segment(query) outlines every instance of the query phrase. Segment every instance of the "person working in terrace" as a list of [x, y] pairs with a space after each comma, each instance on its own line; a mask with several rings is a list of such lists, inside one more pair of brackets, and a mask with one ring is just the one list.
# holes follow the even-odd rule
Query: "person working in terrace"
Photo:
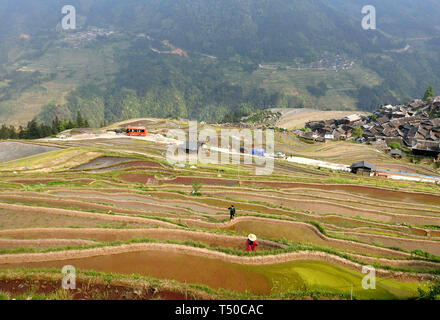
[[257, 239], [256, 235], [252, 234], [250, 234], [249, 233], [248, 238], [246, 241], [246, 251], [252, 251], [256, 252], [256, 248], [258, 245]]
[[230, 220], [232, 220], [235, 216], [236, 211], [234, 205], [231, 205], [228, 209], [230, 213]]

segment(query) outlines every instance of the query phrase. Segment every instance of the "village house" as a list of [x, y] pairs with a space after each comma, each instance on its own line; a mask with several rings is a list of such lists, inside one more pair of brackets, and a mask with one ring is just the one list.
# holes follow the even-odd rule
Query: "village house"
[[[374, 112], [373, 116], [365, 116], [355, 114], [339, 119], [320, 121], [313, 121], [306, 123], [305, 127], [311, 131], [299, 134], [306, 139], [325, 142], [331, 140], [341, 140], [350, 139], [354, 128], [360, 126], [363, 130], [363, 136], [361, 140], [370, 143], [383, 139], [387, 143], [396, 142], [412, 150], [414, 154], [434, 157], [438, 157], [438, 145], [440, 142], [440, 118], [432, 117], [440, 114], [440, 97], [437, 97], [430, 101], [416, 100], [406, 105], [386, 105]], [[393, 154], [397, 157], [399, 154]]]
[[372, 173], [376, 171], [376, 169], [374, 165], [366, 161], [363, 161], [359, 162], [352, 164], [350, 168], [352, 173], [362, 175], [366, 175], [370, 176], [371, 174]]
[[404, 157], [405, 157], [405, 153], [402, 151], [398, 149], [392, 149], [390, 152], [390, 156], [395, 159], [400, 159]]
[[186, 142], [182, 145], [182, 149], [188, 154], [194, 153], [198, 153], [199, 151], [205, 144], [200, 142]]
[[352, 115], [346, 116], [344, 119], [347, 125], [348, 124], [353, 124], [362, 120], [361, 116], [356, 114], [354, 114]]
[[429, 141], [423, 140], [424, 141], [419, 140], [418, 141], [414, 141], [411, 149], [412, 149], [413, 154], [423, 156], [438, 158], [440, 154], [440, 142]]

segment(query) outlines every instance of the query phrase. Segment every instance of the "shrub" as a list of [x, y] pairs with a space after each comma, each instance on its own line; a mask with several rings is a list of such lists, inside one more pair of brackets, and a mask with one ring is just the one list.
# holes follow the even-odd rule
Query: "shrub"
[[353, 137], [358, 138], [362, 138], [364, 132], [363, 131], [362, 127], [358, 126], [356, 126], [355, 128], [354, 126], [352, 133]]
[[425, 300], [436, 300], [440, 298], [440, 280], [435, 281], [437, 282], [432, 283], [429, 287], [427, 291], [426, 291], [419, 287], [418, 290], [420, 297], [420, 299]]
[[192, 184], [192, 194], [195, 195], [201, 195], [200, 191], [199, 193], [200, 188], [201, 190], [202, 184], [199, 180], [194, 180]]
[[390, 148], [393, 149], [401, 150], [402, 148], [401, 144], [398, 142], [390, 142], [389, 145]]
[[414, 164], [419, 164], [421, 162], [422, 158], [420, 156], [416, 156], [412, 155], [408, 157], [409, 161]]
[[310, 221], [307, 223], [309, 223], [317, 228], [322, 234], [326, 235], [326, 232], [323, 226], [317, 222], [315, 221]]

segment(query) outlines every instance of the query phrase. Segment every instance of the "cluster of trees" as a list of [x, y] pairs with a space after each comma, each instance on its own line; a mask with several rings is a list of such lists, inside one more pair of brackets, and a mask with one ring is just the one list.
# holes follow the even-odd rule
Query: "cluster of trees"
[[[191, 60], [196, 52], [217, 56], [219, 62], [233, 58], [243, 61], [242, 70], [250, 73], [258, 68], [258, 63], [283, 61], [289, 62], [297, 58], [304, 63], [316, 60], [322, 52], [327, 51], [331, 54], [342, 54], [355, 59], [365, 67], [376, 72], [384, 81], [380, 86], [356, 88], [352, 93], [358, 101], [358, 109], [371, 111], [383, 104], [400, 102], [422, 95], [428, 83], [440, 86], [439, 38], [433, 39], [424, 46], [404, 52], [384, 54], [384, 50], [401, 48], [407, 44], [375, 32], [366, 32], [359, 28], [359, 10], [347, 0], [340, 0], [330, 5], [324, 0], [307, 0], [251, 1], [161, 0], [128, 0], [121, 2], [113, 1], [111, 6], [107, 5], [108, 0], [84, 0], [77, 4], [77, 9], [85, 18], [82, 27], [95, 26], [115, 28], [132, 34], [147, 33], [155, 39], [168, 39], [175, 45], [191, 52]], [[224, 82], [224, 65], [213, 66], [195, 61], [180, 60], [176, 63], [152, 53], [146, 40], [135, 42], [128, 52], [118, 51], [116, 57], [120, 72], [103, 88], [85, 87], [72, 93], [71, 98], [58, 117], [64, 119], [74, 116], [79, 109], [96, 126], [105, 121], [114, 121], [140, 116], [166, 117], [171, 116], [216, 121], [235, 119], [242, 114], [241, 105], [246, 102], [253, 111], [271, 107], [298, 107], [301, 102], [290, 97], [256, 88], [245, 88], [236, 80], [233, 85]], [[0, 11], [0, 37], [9, 41], [0, 41], [0, 63], [7, 63], [9, 56], [20, 56], [31, 62], [50, 47], [50, 42], [58, 36], [54, 27], [59, 23], [59, 15], [49, 14], [59, 10], [58, 0], [50, 0], [37, 4], [31, 0], [20, 0], [21, 6], [10, 4]], [[433, 1], [421, 5], [425, 10], [411, 10], [410, 0], [384, 4], [378, 1], [381, 11], [403, 17], [381, 26], [390, 34], [410, 36], [415, 30], [422, 34], [432, 34], [439, 26], [438, 22], [424, 24], [419, 21], [433, 21], [440, 5], [434, 6]], [[6, 100], [40, 83], [54, 78], [56, 74], [10, 71], [0, 81], [9, 84], [0, 88], [0, 99]], [[318, 98], [324, 96], [329, 88], [324, 81], [306, 88], [310, 93]], [[48, 110], [37, 120], [50, 124], [56, 116]], [[19, 33], [32, 34], [29, 40], [20, 39]]]
[[[87, 23], [82, 22], [80, 27], [95, 26], [116, 26], [122, 30], [138, 32], [147, 32], [154, 38], [168, 40], [191, 51], [196, 51], [218, 56], [244, 55], [272, 61], [297, 57], [311, 58], [322, 51], [346, 52], [354, 55], [380, 49], [389, 49], [393, 37], [387, 37], [379, 32], [371, 33], [363, 31], [359, 26], [360, 13], [358, 5], [353, 5], [353, 0], [338, 0], [331, 4], [324, 0], [280, 0], [276, 2], [268, 0], [255, 1], [247, 0], [180, 0], [138, 0], [112, 1], [112, 5], [108, 6], [108, 0], [84, 0], [75, 2], [76, 11], [81, 13]], [[421, 1], [419, 10], [413, 10], [412, 0], [386, 2], [382, 1], [372, 1], [384, 16], [401, 17], [383, 22], [384, 31], [394, 36], [409, 37], [415, 33], [432, 35], [439, 27], [436, 16], [440, 6], [432, 1]], [[37, 4], [32, 0], [19, 0], [20, 5], [5, 4], [0, 11], [0, 30], [11, 38], [13, 32], [38, 34], [37, 30], [52, 30], [59, 22], [59, 0], [48, 0]], [[427, 25], [424, 21], [432, 22]]]
[[362, 127], [358, 126], [353, 127], [352, 136], [358, 139], [363, 137], [363, 132], [364, 134]]
[[298, 101], [278, 92], [272, 92], [262, 88], [256, 88], [246, 87], [239, 83], [232, 84], [225, 81], [225, 73], [230, 64], [227, 60], [208, 64], [198, 59], [188, 59], [172, 55], [163, 55], [152, 52], [149, 48], [148, 42], [139, 40], [132, 43], [129, 49], [121, 51], [117, 57], [120, 68], [113, 79], [102, 85], [88, 83], [79, 87], [67, 96], [67, 102], [64, 106], [46, 105], [39, 117], [39, 121], [50, 123], [56, 115], [62, 119], [68, 118], [80, 111], [89, 121], [92, 126], [98, 126], [106, 121], [111, 122], [143, 117], [174, 118], [185, 118], [219, 122], [231, 122], [259, 110], [274, 107], [291, 107], [298, 106]]
[[26, 127], [21, 126], [17, 129], [13, 126], [7, 126], [3, 124], [0, 128], [0, 140], [5, 139], [37, 139], [57, 134], [65, 130], [76, 128], [84, 128], [89, 127], [88, 121], [84, 118], [79, 111], [75, 121], [69, 120], [60, 121], [56, 116], [51, 125], [47, 125], [43, 123], [39, 123], [34, 119], [28, 122]]
[[381, 84], [383, 85], [373, 87], [371, 88], [366, 86], [362, 86], [359, 90], [357, 95], [358, 101], [357, 105], [358, 109], [367, 111], [372, 112], [378, 109], [382, 105], [391, 104], [393, 105], [398, 103], [398, 101], [386, 84]]
[[357, 107], [361, 110], [372, 111], [376, 109], [381, 105], [402, 103], [411, 100], [415, 97], [421, 97], [429, 85], [436, 87], [440, 86], [440, 66], [436, 55], [439, 51], [439, 47], [426, 47], [426, 52], [416, 52], [392, 53], [385, 57], [377, 56], [366, 56], [362, 57], [362, 65], [367, 68], [376, 72], [384, 81], [379, 85], [374, 87], [361, 87], [358, 91], [357, 96], [358, 102]]
[[[360, 110], [364, 110], [372, 112], [378, 109], [381, 105], [392, 104], [392, 105], [412, 100], [412, 98], [410, 97], [421, 96], [416, 94], [411, 96], [406, 99], [398, 99], [393, 95], [392, 90], [388, 84], [384, 82], [384, 84], [372, 88], [364, 86], [360, 88], [358, 95], [358, 107]], [[426, 101], [435, 97], [435, 92], [434, 88], [431, 84], [426, 90], [423, 97], [423, 100]]]
[[[209, 63], [199, 58], [188, 59], [174, 55], [159, 54], [151, 51], [149, 42], [144, 39], [133, 40], [129, 48], [120, 50], [115, 61], [120, 67], [114, 78], [103, 84], [86, 83], [70, 93], [64, 106], [47, 105], [38, 119], [49, 125], [57, 114], [60, 119], [69, 119], [79, 111], [83, 113], [93, 126], [98, 126], [104, 122], [112, 122], [141, 117], [176, 118], [186, 118], [217, 122], [235, 122], [242, 117], [257, 111], [275, 107], [304, 107], [304, 101], [300, 98], [261, 88], [257, 88], [239, 81], [228, 82], [225, 75], [232, 68], [246, 72], [252, 73], [258, 63], [248, 57], [218, 59]], [[361, 62], [370, 69], [378, 69], [378, 73], [384, 80], [382, 84], [374, 87], [366, 86], [353, 90], [352, 94], [358, 101], [357, 105], [359, 110], [374, 111], [382, 104], [396, 104], [423, 94], [427, 84], [423, 87], [422, 82], [416, 82], [417, 87], [410, 87], [413, 82], [411, 72], [404, 70], [401, 63], [385, 61], [380, 58], [366, 58]], [[327, 84], [322, 81], [314, 85], [305, 87], [313, 96], [320, 97], [325, 96], [328, 90]], [[408, 66], [413, 67], [409, 62]]]
[[306, 88], [313, 96], [317, 97], [321, 97], [325, 96], [328, 90], [328, 88], [327, 84], [322, 81], [315, 86], [307, 86]]
[[44, 82], [52, 80], [56, 77], [55, 73], [44, 74], [38, 71], [30, 72], [23, 72], [14, 70], [6, 73], [0, 76], [0, 82], [8, 83], [6, 85], [0, 86], [0, 101], [4, 101], [13, 98], [13, 96], [21, 93], [35, 85], [39, 85]]
[[[108, 6], [106, 0], [84, 0], [76, 7], [86, 18], [87, 26], [111, 27], [131, 34], [146, 33], [156, 39], [167, 39], [175, 45], [191, 52], [191, 60], [171, 55], [162, 55], [152, 52], [148, 41], [133, 36], [129, 49], [120, 48], [115, 55], [118, 71], [110, 81], [103, 85], [86, 84], [71, 93], [66, 104], [58, 108], [47, 105], [37, 120], [49, 126], [57, 115], [60, 119], [71, 119], [80, 110], [94, 127], [106, 121], [112, 122], [137, 117], [181, 117], [203, 120], [232, 122], [251, 112], [273, 107], [301, 107], [302, 97], [287, 96], [280, 92], [270, 92], [250, 84], [246, 87], [240, 80], [226, 82], [225, 74], [236, 66], [230, 60], [241, 61], [240, 71], [251, 73], [263, 62], [291, 62], [294, 58], [304, 63], [315, 61], [324, 51], [353, 58], [366, 68], [375, 71], [383, 80], [383, 84], [373, 87], [365, 86], [349, 91], [358, 102], [357, 108], [371, 112], [384, 104], [395, 104], [421, 95], [429, 83], [440, 86], [439, 42], [431, 41], [427, 46], [405, 52], [383, 54], [385, 50], [400, 48], [406, 45], [376, 32], [364, 32], [358, 25], [359, 11], [350, 12], [349, 0], [340, 0], [330, 6], [325, 0], [310, 1], [304, 0], [255, 1], [213, 0], [152, 1], [128, 0]], [[27, 41], [20, 39], [18, 44], [0, 40], [0, 63], [7, 63], [9, 50], [15, 51], [17, 46], [23, 50], [22, 56], [31, 61], [50, 47], [50, 41], [56, 38], [54, 26], [59, 23], [59, 15], [52, 14], [58, 6], [56, 0], [45, 1], [38, 15], [33, 14], [37, 5], [31, 0], [21, 0], [24, 18], [17, 20], [18, 14], [10, 14], [20, 10], [10, 5], [0, 12], [0, 26], [7, 26], [6, 31], [33, 34]], [[42, 82], [53, 79], [57, 74], [11, 71], [0, 78], [7, 86], [0, 87], [0, 99], [6, 100]], [[393, 4], [382, 5], [389, 13], [396, 10], [406, 18], [383, 26], [391, 32], [413, 32], [413, 28], [431, 33], [439, 24], [413, 24], [417, 21], [432, 21], [427, 19], [408, 17], [408, 3]], [[326, 81], [305, 87], [315, 97], [324, 97], [329, 89]], [[197, 52], [217, 56], [216, 62], [206, 63], [195, 58]], [[421, 16], [431, 16], [435, 10], [420, 10], [416, 13]], [[152, 44], [160, 49], [168, 50], [157, 41]], [[34, 31], [54, 29], [49, 34]]]
[[425, 92], [423, 100], [426, 101], [427, 101], [435, 97], [435, 91], [432, 85], [430, 86], [429, 86]]

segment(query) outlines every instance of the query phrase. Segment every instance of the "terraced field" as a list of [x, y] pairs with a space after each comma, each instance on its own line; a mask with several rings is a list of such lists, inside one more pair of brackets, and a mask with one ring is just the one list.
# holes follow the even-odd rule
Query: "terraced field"
[[[21, 294], [50, 297], [60, 295], [61, 267], [72, 264], [78, 271], [77, 289], [63, 293], [65, 299], [246, 299], [250, 298], [277, 299], [413, 299], [419, 296], [418, 288], [426, 289], [440, 272], [440, 187], [418, 183], [391, 183], [375, 178], [364, 178], [278, 162], [271, 176], [255, 176], [251, 165], [173, 167], [165, 161], [166, 145], [136, 139], [109, 139], [54, 141], [46, 144], [49, 152], [0, 163], [0, 292], [12, 297]], [[365, 290], [362, 286], [362, 267], [368, 265], [376, 267], [376, 289]], [[259, 243], [257, 252], [250, 253], [245, 250], [246, 237], [250, 232], [257, 235]], [[237, 217], [230, 222], [228, 208], [233, 203], [237, 210]], [[200, 194], [192, 194], [192, 186], [195, 181], [201, 182]]]

